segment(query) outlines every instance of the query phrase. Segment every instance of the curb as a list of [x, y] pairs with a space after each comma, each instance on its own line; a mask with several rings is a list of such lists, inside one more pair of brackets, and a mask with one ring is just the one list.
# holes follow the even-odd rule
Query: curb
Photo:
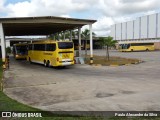
[[127, 64], [112, 64], [108, 65], [98, 64], [93, 64], [90, 66], [97, 66], [95, 67], [104, 66], [109, 66], [113, 67], [124, 66], [134, 65], [145, 62], [140, 60], [138, 62], [134, 62]]
[[98, 67], [103, 65], [101, 64], [93, 64], [90, 66], [97, 66]]
[[116, 64], [112, 64], [107, 66], [116, 67], [121, 65]]

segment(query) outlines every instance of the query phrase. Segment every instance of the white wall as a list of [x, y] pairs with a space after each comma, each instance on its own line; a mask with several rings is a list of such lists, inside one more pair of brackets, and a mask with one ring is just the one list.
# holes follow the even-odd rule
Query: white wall
[[149, 26], [148, 31], [149, 29], [148, 34], [148, 38], [156, 38], [156, 14], [152, 14], [154, 15], [150, 15], [149, 18]]
[[121, 23], [117, 24], [116, 25], [116, 40], [121, 40]]
[[116, 38], [117, 40], [121, 40], [122, 37], [122, 40], [133, 39], [141, 39], [154, 38], [159, 37], [160, 39], [160, 13], [157, 14], [154, 14], [147, 16], [140, 17], [135, 20], [127, 22], [116, 24], [116, 30], [115, 32], [115, 28], [113, 25], [111, 28], [111, 33], [113, 37], [114, 37], [116, 33]]
[[127, 39], [133, 39], [133, 21], [129, 21], [128, 23], [127, 21]]
[[157, 37], [160, 37], [160, 12], [158, 15], [158, 30]]
[[10, 47], [10, 41], [6, 41], [6, 48], [9, 47]]
[[141, 39], [146, 38], [147, 38], [147, 31], [148, 27], [146, 26], [148, 26], [147, 19], [148, 16], [145, 16], [141, 17], [141, 37], [139, 38], [143, 38]]
[[139, 39], [140, 37], [140, 18], [136, 18], [138, 19], [134, 20], [134, 39]]
[[127, 28], [126, 23], [127, 22], [123, 23], [122, 24], [122, 40], [126, 40], [127, 39], [126, 36], [127, 38], [126, 32], [127, 34], [126, 26]]

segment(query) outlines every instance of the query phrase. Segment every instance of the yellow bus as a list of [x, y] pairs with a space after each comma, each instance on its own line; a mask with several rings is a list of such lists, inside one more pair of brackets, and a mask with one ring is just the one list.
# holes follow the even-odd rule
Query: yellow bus
[[88, 44], [86, 44], [83, 46], [84, 50], [87, 48], [87, 50], [90, 49], [90, 44], [86, 43]]
[[18, 44], [14, 44], [13, 47], [13, 54], [15, 59], [26, 59], [27, 57], [27, 53], [28, 49], [27, 51], [28, 45], [29, 44], [19, 43]]
[[47, 67], [55, 66], [53, 67], [60, 66], [64, 66], [73, 65], [74, 63], [74, 47], [73, 42], [69, 41], [60, 41], [47, 40], [43, 41], [36, 42], [29, 44], [28, 55], [27, 59], [30, 63], [32, 62], [41, 64], [45, 64], [43, 65]]
[[154, 45], [154, 43], [128, 43], [124, 44], [119, 44], [119, 49], [118, 47], [119, 51], [123, 52], [134, 51], [151, 51], [155, 50]]

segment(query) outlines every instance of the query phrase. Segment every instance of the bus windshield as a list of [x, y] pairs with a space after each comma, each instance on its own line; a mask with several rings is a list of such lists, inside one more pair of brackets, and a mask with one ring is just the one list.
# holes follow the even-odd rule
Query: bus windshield
[[131, 44], [123, 44], [122, 47], [122, 49], [129, 49], [130, 45]]
[[16, 46], [16, 51], [18, 55], [19, 53], [22, 54], [27, 54], [27, 46]]
[[121, 49], [122, 49], [122, 44], [119, 44], [118, 48]]
[[73, 48], [73, 43], [71, 42], [58, 42], [58, 48], [61, 49], [69, 49]]

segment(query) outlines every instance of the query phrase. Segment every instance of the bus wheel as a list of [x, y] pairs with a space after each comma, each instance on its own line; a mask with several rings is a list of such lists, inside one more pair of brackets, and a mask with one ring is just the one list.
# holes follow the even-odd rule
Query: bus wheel
[[131, 49], [131, 52], [133, 52], [133, 49]]
[[48, 67], [51, 67], [51, 64], [49, 60], [47, 62]]
[[47, 67], [48, 66], [46, 61], [44, 59], [44, 66]]
[[31, 65], [32, 62], [29, 56], [29, 61]]
[[146, 50], [147, 51], [149, 51], [148, 47]]

